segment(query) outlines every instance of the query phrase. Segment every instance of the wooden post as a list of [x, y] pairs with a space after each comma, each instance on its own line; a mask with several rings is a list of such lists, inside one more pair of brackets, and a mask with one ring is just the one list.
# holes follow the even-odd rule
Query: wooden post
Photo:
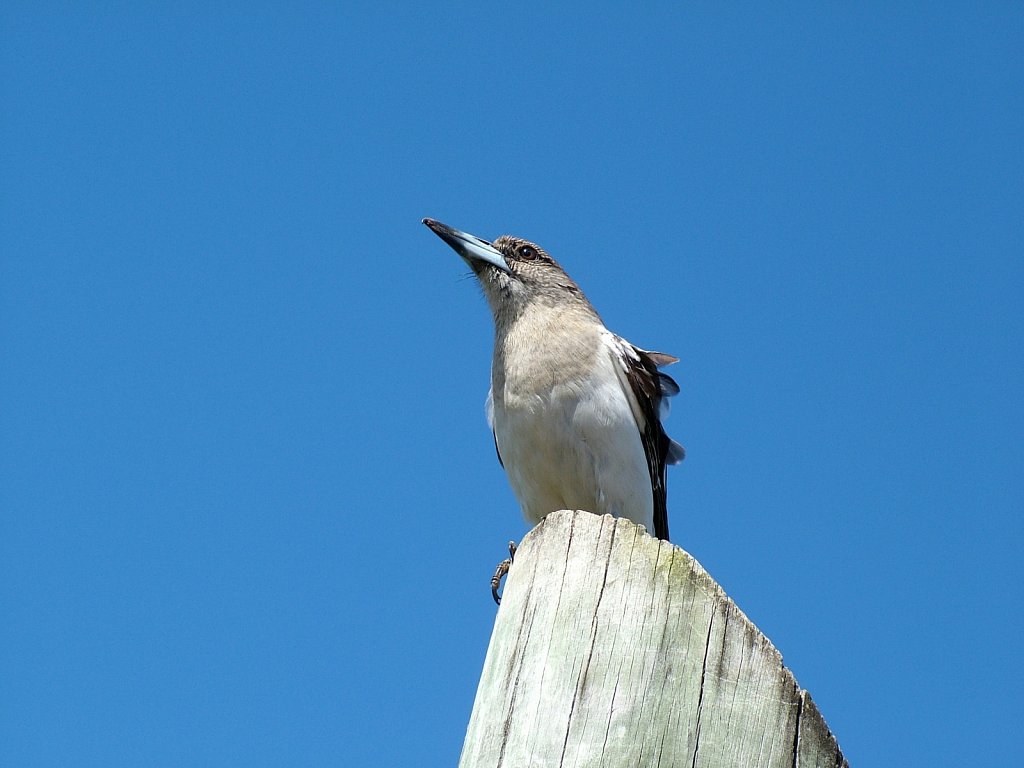
[[657, 540], [627, 520], [563, 510], [550, 515], [523, 539], [510, 573], [489, 646], [460, 761], [460, 768], [604, 766], [721, 767], [783, 766], [844, 768], [848, 765], [816, 707], [782, 663], [781, 655], [689, 554], [667, 542]]

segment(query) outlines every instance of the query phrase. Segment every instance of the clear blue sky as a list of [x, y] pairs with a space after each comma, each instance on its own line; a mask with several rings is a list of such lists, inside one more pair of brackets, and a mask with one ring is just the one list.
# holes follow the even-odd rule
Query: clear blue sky
[[0, 16], [0, 758], [3, 766], [452, 765], [457, 760], [494, 614], [485, 583], [506, 542], [526, 532], [483, 421], [492, 329], [486, 306], [461, 261], [419, 222], [426, 215], [488, 238], [512, 232], [540, 242], [576, 277], [611, 328], [638, 344], [680, 356], [670, 433], [688, 447], [688, 460], [670, 472], [669, 507], [673, 540], [696, 556], [779, 648], [801, 684], [812, 692], [853, 765], [1007, 765], [1021, 760], [1024, 316], [1024, 11], [1015, 3], [732, 6], [625, 10], [592, 4], [506, 9], [479, 2], [430, 8], [198, 5], [4, 3]]

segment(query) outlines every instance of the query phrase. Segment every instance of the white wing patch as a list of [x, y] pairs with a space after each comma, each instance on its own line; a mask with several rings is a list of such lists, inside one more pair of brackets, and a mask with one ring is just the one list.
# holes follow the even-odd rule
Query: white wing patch
[[621, 387], [628, 401], [639, 431], [642, 433], [646, 426], [646, 418], [629, 382], [627, 376], [628, 360], [639, 364], [639, 358], [631, 344], [620, 337], [606, 330], [602, 335], [602, 340], [608, 347], [611, 354], [615, 371]]

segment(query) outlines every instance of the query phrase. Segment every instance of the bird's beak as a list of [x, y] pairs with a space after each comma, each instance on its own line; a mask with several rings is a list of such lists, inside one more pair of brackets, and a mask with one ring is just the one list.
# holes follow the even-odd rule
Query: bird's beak
[[424, 218], [423, 223], [427, 226], [468, 262], [483, 262], [508, 273], [510, 269], [502, 254], [488, 242], [475, 236], [455, 229], [433, 219]]

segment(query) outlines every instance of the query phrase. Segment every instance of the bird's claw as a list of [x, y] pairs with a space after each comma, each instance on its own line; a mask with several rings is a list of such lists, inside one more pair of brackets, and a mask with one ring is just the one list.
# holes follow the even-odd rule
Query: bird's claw
[[502, 580], [510, 570], [517, 548], [515, 541], [509, 541], [509, 550], [510, 556], [499, 563], [491, 580], [491, 586], [492, 596], [496, 604], [500, 605], [501, 599], [499, 592]]

